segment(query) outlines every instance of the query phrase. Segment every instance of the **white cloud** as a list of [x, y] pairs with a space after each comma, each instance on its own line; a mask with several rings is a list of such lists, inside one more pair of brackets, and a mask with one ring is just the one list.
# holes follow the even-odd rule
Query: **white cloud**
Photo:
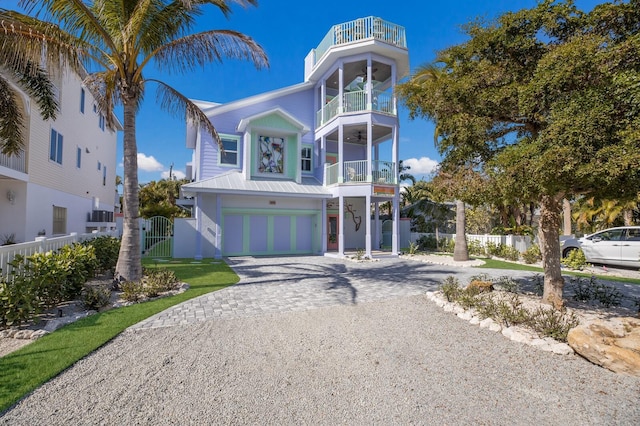
[[427, 157], [421, 157], [420, 159], [412, 158], [407, 159], [403, 161], [403, 166], [408, 166], [411, 168], [406, 172], [414, 175], [425, 174], [429, 174], [433, 172], [439, 164], [438, 161], [431, 159]]
[[[177, 170], [175, 170], [171, 173], [173, 174], [173, 178], [177, 180], [184, 179], [186, 176], [184, 172]], [[168, 179], [169, 177], [169, 171], [163, 171], [161, 174], [161, 178], [164, 179]]]
[[164, 166], [152, 156], [147, 156], [143, 153], [138, 153], [137, 155], [138, 169], [148, 172], [161, 171], [164, 169]]

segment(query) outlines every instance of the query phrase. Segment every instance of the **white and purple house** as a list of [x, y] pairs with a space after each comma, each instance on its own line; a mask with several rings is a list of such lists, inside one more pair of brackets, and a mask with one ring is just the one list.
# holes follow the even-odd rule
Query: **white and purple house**
[[[399, 184], [398, 180], [399, 126], [394, 85], [409, 73], [408, 53], [404, 28], [377, 17], [367, 17], [333, 26], [318, 46], [305, 57], [305, 81], [292, 86], [224, 104], [201, 101], [197, 102], [219, 132], [224, 149], [220, 150], [216, 142], [199, 128], [187, 125], [187, 147], [193, 150], [192, 162], [187, 166], [187, 175], [193, 182], [182, 187], [183, 196], [193, 199], [194, 219], [176, 223], [174, 257], [212, 257], [252, 255], [332, 254], [343, 257], [346, 250], [362, 249], [367, 257], [382, 247], [397, 256], [399, 248]], [[378, 217], [381, 203], [392, 203], [393, 223], [390, 237], [383, 247]]]

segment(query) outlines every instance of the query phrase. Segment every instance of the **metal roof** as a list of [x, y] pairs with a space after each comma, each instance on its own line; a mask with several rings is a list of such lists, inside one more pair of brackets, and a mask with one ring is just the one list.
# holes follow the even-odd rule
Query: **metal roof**
[[243, 175], [240, 170], [233, 170], [221, 175], [200, 181], [187, 184], [182, 186], [182, 193], [188, 196], [198, 193], [232, 194], [241, 195], [276, 195], [286, 197], [321, 198], [332, 198], [331, 193], [318, 181], [312, 177], [302, 177], [302, 182], [298, 183], [290, 180], [262, 178], [250, 180], [245, 180]]

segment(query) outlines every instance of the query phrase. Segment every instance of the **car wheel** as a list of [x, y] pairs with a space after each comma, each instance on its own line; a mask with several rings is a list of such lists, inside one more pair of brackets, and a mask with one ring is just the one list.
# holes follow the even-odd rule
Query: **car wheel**
[[564, 250], [562, 253], [562, 257], [565, 258], [569, 255], [569, 253], [575, 250], [579, 250], [578, 249], [577, 247], [569, 247], [565, 249]]

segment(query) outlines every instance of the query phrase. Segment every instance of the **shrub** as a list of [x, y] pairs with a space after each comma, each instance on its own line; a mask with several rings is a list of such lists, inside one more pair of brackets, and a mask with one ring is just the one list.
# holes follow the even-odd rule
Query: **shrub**
[[536, 244], [534, 244], [528, 248], [522, 255], [523, 260], [528, 264], [532, 264], [537, 262], [541, 260], [541, 252], [539, 246]]
[[486, 250], [484, 246], [480, 241], [476, 240], [472, 240], [467, 242], [468, 250], [469, 254], [483, 256], [487, 255], [486, 254]]
[[144, 288], [142, 282], [132, 281], [126, 281], [120, 285], [122, 292], [122, 298], [127, 301], [132, 302], [136, 302], [142, 299], [144, 295]]
[[572, 277], [570, 281], [571, 288], [573, 292], [573, 299], [582, 302], [587, 302], [596, 301], [605, 307], [618, 306], [620, 305], [624, 296], [616, 287], [607, 285], [600, 282], [593, 276], [588, 279], [576, 277]]
[[96, 257], [99, 265], [98, 272], [103, 272], [114, 271], [118, 258], [121, 240], [115, 237], [101, 236], [94, 239], [86, 241], [82, 244], [94, 247]]
[[90, 285], [85, 285], [81, 294], [81, 299], [83, 303], [86, 308], [94, 310], [98, 310], [103, 307], [109, 304], [110, 299], [111, 295], [111, 291], [107, 287], [99, 285], [98, 286]]
[[566, 342], [568, 333], [570, 329], [576, 327], [580, 322], [574, 313], [568, 314], [565, 309], [559, 310], [552, 308], [539, 307], [531, 313], [528, 325], [537, 332], [545, 336], [551, 337], [560, 341]]
[[568, 255], [562, 260], [562, 264], [568, 268], [574, 270], [582, 270], [587, 264], [585, 256], [582, 250], [578, 249], [570, 251]]
[[502, 276], [495, 280], [494, 281], [495, 285], [500, 289], [512, 293], [518, 293], [520, 290], [520, 284], [512, 278], [508, 276]]
[[422, 235], [416, 242], [418, 246], [418, 249], [424, 251], [432, 251], [437, 249], [437, 241], [434, 235]]
[[415, 242], [410, 241], [409, 244], [408, 249], [408, 253], [411, 255], [413, 255], [417, 253], [419, 248], [419, 245]]
[[16, 325], [30, 321], [41, 312], [42, 307], [42, 303], [37, 294], [34, 287], [25, 276], [24, 271], [14, 269], [8, 280], [0, 276], [0, 326], [4, 327]]
[[519, 260], [520, 256], [520, 252], [514, 247], [505, 245], [500, 243], [499, 247], [499, 251], [498, 256], [508, 260], [515, 261]]
[[442, 239], [441, 239], [439, 244], [441, 252], [452, 253], [453, 253], [455, 248], [455, 239], [453, 238], [444, 238]]
[[449, 302], [455, 301], [457, 298], [459, 293], [462, 289], [458, 280], [458, 279], [453, 276], [446, 277], [441, 286], [441, 290]]

